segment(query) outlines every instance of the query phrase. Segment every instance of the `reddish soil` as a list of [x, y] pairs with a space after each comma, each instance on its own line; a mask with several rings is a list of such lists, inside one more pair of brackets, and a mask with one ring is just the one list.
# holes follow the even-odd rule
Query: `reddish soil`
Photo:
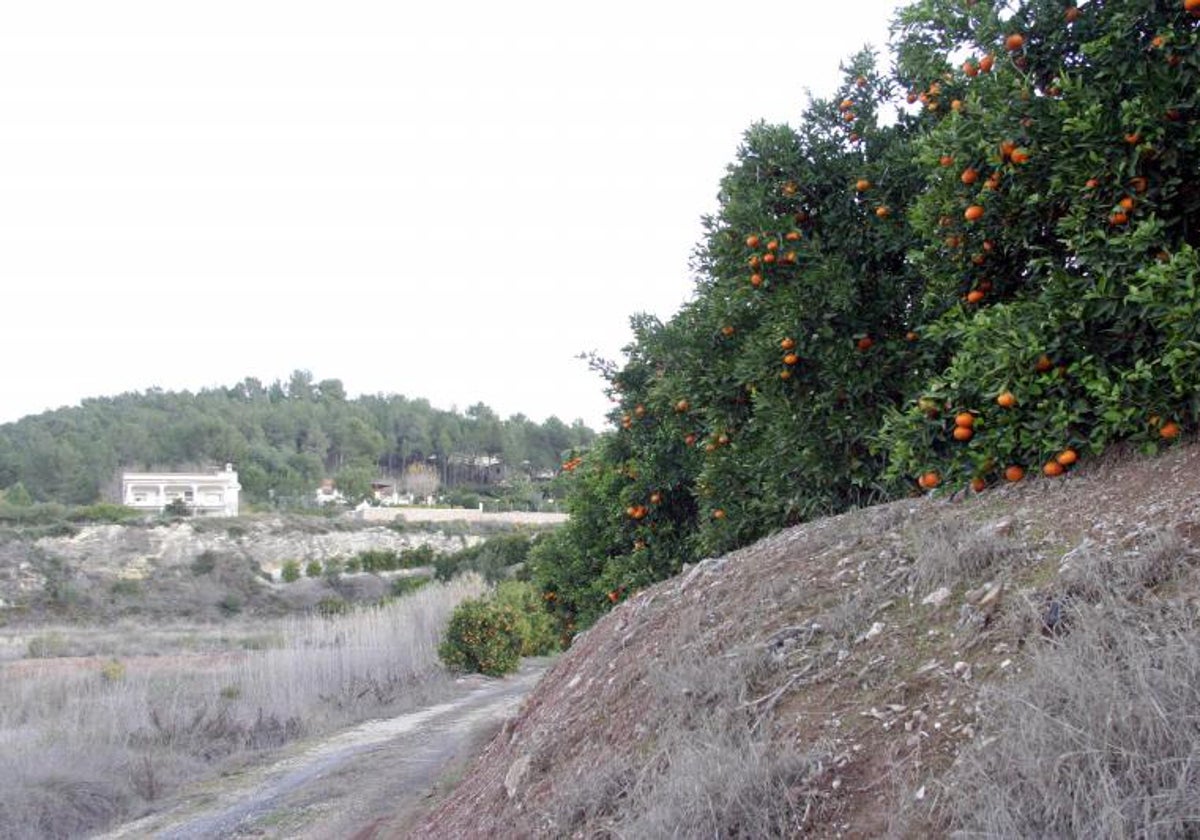
[[[1116, 453], [1095, 464], [1081, 463], [1062, 479], [1035, 478], [969, 496], [915, 498], [800, 525], [631, 596], [573, 644], [476, 761], [472, 770], [410, 836], [455, 837], [626, 836], [629, 802], [663, 770], [656, 745], [686, 700], [702, 710], [704, 669], [719, 673], [731, 662], [766, 662], [747, 683], [753, 690], [738, 699], [749, 726], [770, 726], [773, 744], [807, 750], [814, 758], [813, 770], [795, 786], [793, 833], [817, 837], [929, 836], [945, 833], [938, 802], [951, 793], [940, 780], [962, 750], [980, 738], [977, 699], [981, 686], [1019, 678], [1028, 650], [1038, 642], [1043, 605], [1061, 589], [1063, 570], [1079, 550], [1108, 556], [1136, 551], [1163, 534], [1171, 535], [1194, 569], [1200, 535], [1200, 447], [1188, 444], [1151, 459]], [[605, 768], [632, 768], [610, 792], [602, 791]], [[687, 673], [691, 666], [697, 687], [665, 682], [663, 675]], [[947, 579], [935, 579], [941, 556], [951, 557]]]

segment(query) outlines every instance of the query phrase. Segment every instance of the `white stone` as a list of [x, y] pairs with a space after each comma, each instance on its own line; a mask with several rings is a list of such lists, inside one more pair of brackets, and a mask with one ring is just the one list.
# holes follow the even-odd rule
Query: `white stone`
[[951, 590], [947, 587], [943, 586], [932, 592], [923, 599], [921, 603], [924, 605], [938, 606], [939, 607], [947, 601], [951, 594]]

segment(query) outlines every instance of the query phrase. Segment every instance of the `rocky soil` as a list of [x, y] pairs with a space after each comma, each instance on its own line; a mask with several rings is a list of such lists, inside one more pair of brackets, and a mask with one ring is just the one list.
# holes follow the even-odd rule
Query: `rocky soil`
[[177, 522], [148, 525], [88, 525], [72, 535], [0, 541], [0, 606], [19, 604], [32, 593], [42, 592], [55, 571], [64, 570], [92, 581], [143, 581], [155, 575], [187, 568], [199, 556], [208, 551], [245, 568], [266, 573], [277, 579], [282, 564], [293, 559], [303, 565], [312, 560], [325, 561], [334, 557], [348, 558], [364, 550], [402, 551], [428, 545], [438, 552], [453, 552], [482, 539], [475, 536], [451, 536], [439, 530], [398, 531], [390, 528], [320, 520], [308, 521], [278, 517], [261, 517]]
[[1085, 597], [1103, 583], [1108, 569], [1138, 568], [1136, 601], [1200, 618], [1200, 447], [1192, 444], [1151, 459], [1116, 453], [1058, 479], [1033, 479], [970, 496], [914, 498], [797, 526], [728, 556], [706, 560], [673, 579], [633, 595], [575, 642], [486, 749], [460, 784], [413, 833], [412, 837], [933, 836], [946, 835], [955, 798], [954, 769], [1007, 735], [989, 725], [988, 699], [1031, 678], [1037, 653], [1055, 644], [1072, 616], [1103, 605]]

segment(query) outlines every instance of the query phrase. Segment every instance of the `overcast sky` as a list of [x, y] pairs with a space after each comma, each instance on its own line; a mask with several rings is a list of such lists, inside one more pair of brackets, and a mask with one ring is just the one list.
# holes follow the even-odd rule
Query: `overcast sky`
[[458, 410], [482, 400], [500, 413], [601, 423], [608, 406], [600, 380], [575, 356], [591, 349], [613, 358], [629, 340], [628, 317], [639, 310], [668, 318], [692, 293], [689, 256], [743, 131], [756, 120], [795, 122], [807, 95], [830, 96], [839, 79], [838, 63], [867, 43], [883, 48], [895, 0], [675, 4], [619, 0], [591, 6], [558, 2], [380, 2], [79, 0], [72, 2], [8, 2], [0, 11], [0, 422], [98, 396], [157, 387], [176, 390], [282, 378], [299, 368], [344, 382], [349, 393], [399, 393]]

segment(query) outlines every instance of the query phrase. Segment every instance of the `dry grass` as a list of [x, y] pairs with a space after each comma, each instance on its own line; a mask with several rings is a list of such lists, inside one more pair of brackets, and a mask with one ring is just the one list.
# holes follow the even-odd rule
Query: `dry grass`
[[[358, 610], [335, 618], [307, 617], [257, 625], [254, 638], [277, 640], [277, 646], [259, 650], [120, 660], [121, 669], [108, 662], [53, 659], [9, 663], [0, 686], [0, 838], [75, 837], [133, 815], [185, 784], [305, 734], [315, 734], [377, 714], [397, 714], [435, 694], [445, 678], [435, 651], [454, 605], [483, 591], [482, 580], [460, 578], [448, 584], [431, 585], [385, 606]], [[71, 646], [69, 629], [58, 630]]]
[[988, 724], [983, 749], [967, 753], [948, 783], [953, 821], [964, 836], [1009, 837], [1179, 837], [1200, 835], [1200, 639], [1194, 611], [1164, 607], [1151, 625], [1144, 610], [1135, 615], [1115, 599], [1078, 611], [1069, 634], [1059, 642], [1049, 643], [1034, 657], [1027, 677], [1013, 687], [988, 689], [984, 695]]
[[644, 723], [648, 736], [637, 755], [625, 755], [560, 789], [550, 823], [565, 834], [584, 826], [599, 836], [648, 838], [689, 837], [758, 838], [792, 837], [803, 828], [811, 793], [809, 781], [821, 766], [816, 753], [779, 741], [762, 709], [762, 700], [770, 696], [780, 675], [777, 662], [761, 649], [714, 659], [699, 649], [679, 651], [674, 661], [653, 675], [653, 712]]
[[915, 558], [913, 583], [917, 594], [924, 595], [941, 586], [977, 583], [991, 570], [1003, 563], [1011, 564], [1022, 552], [1021, 544], [1011, 537], [1005, 524], [981, 525], [963, 517], [934, 522], [913, 531]]
[[1158, 529], [1131, 536], [1121, 551], [1103, 551], [1085, 543], [1065, 557], [1057, 603], [1062, 614], [1033, 653], [1025, 677], [1012, 684], [989, 687], [983, 694], [987, 725], [981, 748], [965, 754], [946, 785], [951, 790], [949, 816], [962, 836], [1125, 837], [1200, 837], [1200, 612], [1193, 601], [1172, 596], [1170, 586], [1190, 571], [1191, 550], [1174, 531]]

